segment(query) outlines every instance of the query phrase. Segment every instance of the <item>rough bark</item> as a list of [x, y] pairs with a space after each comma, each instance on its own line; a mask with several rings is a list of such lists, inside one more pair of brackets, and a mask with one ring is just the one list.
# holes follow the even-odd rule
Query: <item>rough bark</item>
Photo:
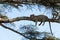
[[[17, 21], [24, 20], [34, 21], [35, 23], [35, 20], [34, 20], [29, 17], [17, 17], [15, 18], [9, 19], [7, 20], [0, 18], [0, 23], [9, 23]], [[60, 23], [60, 20], [54, 19], [48, 19], [50, 20], [46, 20], [46, 22], [50, 22], [48, 21], [53, 22]], [[41, 22], [41, 20], [37, 21], [40, 22]]]

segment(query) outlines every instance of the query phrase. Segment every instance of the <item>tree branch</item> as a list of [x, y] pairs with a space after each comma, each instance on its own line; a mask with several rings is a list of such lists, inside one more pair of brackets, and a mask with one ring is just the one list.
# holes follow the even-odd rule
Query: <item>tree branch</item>
[[31, 39], [27, 37], [24, 35], [24, 34], [17, 31], [13, 29], [8, 27], [3, 24], [0, 23], [0, 25], [4, 28], [12, 31], [18, 34], [23, 36], [28, 39]]
[[[34, 1], [30, 0], [26, 0], [28, 1], [24, 0], [18, 0], [14, 1], [16, 0], [9, 1], [5, 0], [3, 1], [1, 0], [0, 3], [1, 4], [10, 3], [21, 4], [27, 3], [30, 4], [30, 3], [35, 4], [33, 3], [39, 4], [43, 2], [46, 2], [46, 0], [39, 0], [41, 1], [37, 0], [39, 1], [35, 0]], [[60, 3], [60, 1], [55, 0], [57, 1], [54, 0], [54, 1], [49, 0], [51, 1], [47, 0], [47, 3]]]
[[[15, 6], [17, 6], [12, 4], [41, 4], [45, 6], [54, 7], [59, 7], [60, 9], [60, 5], [58, 5], [58, 2], [60, 4], [60, 1], [58, 0], [53, 0], [55, 1], [49, 0], [26, 0], [28, 1], [24, 0], [14, 0], [10, 1], [10, 0], [9, 1], [5, 0], [1, 0], [0, 3], [1, 4], [8, 4], [15, 7]], [[18, 6], [22, 6], [21, 5], [17, 5], [18, 8]]]
[[8, 0], [10, 1], [4, 0], [0, 0], [0, 3], [10, 3], [8, 2], [13, 3], [17, 3], [21, 4], [22, 3], [27, 3], [25, 2], [29, 3], [29, 2], [33, 3], [31, 2], [35, 3], [39, 3], [44, 1], [48, 1], [46, 2], [50, 3], [48, 2], [52, 3], [50, 2], [56, 3], [60, 3], [60, 0], [52, 0], [54, 1], [50, 0], [26, 0], [28, 1], [24, 0]]
[[7, 20], [0, 18], [0, 23], [8, 23], [17, 21], [24, 20], [30, 20], [30, 18], [28, 17], [17, 17], [15, 18], [9, 19]]
[[[5, 19], [1, 20], [3, 19], [0, 19], [0, 23], [9, 23], [22, 20], [28, 20], [36, 22], [34, 21], [36, 20], [34, 20], [30, 17], [23, 16], [25, 17], [18, 17], [6, 20]], [[53, 22], [60, 23], [60, 20], [54, 19], [48, 19], [50, 20], [46, 20], [46, 22], [50, 22], [48, 21]], [[37, 20], [37, 22], [41, 22], [41, 20]], [[38, 18], [37, 17], [37, 19], [38, 19]]]

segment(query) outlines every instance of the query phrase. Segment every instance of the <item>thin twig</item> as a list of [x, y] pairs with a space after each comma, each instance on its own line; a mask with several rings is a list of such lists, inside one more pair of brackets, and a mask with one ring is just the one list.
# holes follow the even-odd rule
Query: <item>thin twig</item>
[[22, 34], [24, 33], [21, 33], [13, 29], [8, 27], [3, 24], [0, 24], [3, 28], [10, 30], [18, 34], [23, 36], [28, 39], [30, 39], [24, 35]]

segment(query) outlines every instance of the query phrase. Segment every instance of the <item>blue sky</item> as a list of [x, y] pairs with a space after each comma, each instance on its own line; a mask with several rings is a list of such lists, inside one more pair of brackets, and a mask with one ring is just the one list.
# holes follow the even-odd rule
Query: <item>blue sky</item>
[[[8, 14], [5, 14], [10, 18], [14, 18], [20, 16], [30, 16], [32, 14], [38, 15], [41, 14], [48, 16], [50, 19], [51, 17], [51, 11], [52, 13], [51, 9], [46, 9], [44, 5], [43, 7], [41, 4], [40, 8], [40, 12], [37, 5], [30, 6], [32, 7], [32, 11], [31, 9], [27, 9], [26, 5], [23, 5], [23, 7], [19, 7], [19, 9], [13, 8], [13, 6], [9, 12], [8, 11], [7, 13], [8, 9], [2, 11], [6, 11], [4, 12]], [[5, 29], [1, 27], [0, 28], [0, 40], [21, 40], [22, 38], [20, 37], [23, 37], [9, 30]], [[60, 28], [60, 24], [58, 23], [51, 23], [52, 27], [52, 29], [55, 37], [56, 36], [58, 38], [60, 38], [60, 34], [59, 36], [60, 32], [59, 30]], [[16, 26], [16, 29], [16, 30], [19, 29], [19, 26], [24, 25], [33, 24], [34, 26], [34, 22], [32, 21], [23, 20], [23, 21], [14, 22], [15, 26]], [[39, 29], [39, 31], [43, 31], [50, 32], [49, 27], [49, 25], [47, 21], [44, 26], [40, 25], [42, 26], [37, 26]], [[15, 28], [15, 27], [11, 26], [12, 25], [6, 25], [10, 27], [10, 26], [13, 28]], [[30, 7], [29, 6], [29, 8], [30, 8]], [[34, 8], [33, 9], [33, 7], [34, 7]], [[39, 25], [39, 22], [38, 23]]]

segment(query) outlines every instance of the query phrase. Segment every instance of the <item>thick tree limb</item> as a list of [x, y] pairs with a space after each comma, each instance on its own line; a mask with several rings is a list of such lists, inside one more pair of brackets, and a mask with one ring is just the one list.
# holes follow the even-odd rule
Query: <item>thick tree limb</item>
[[[0, 23], [9, 23], [22, 20], [28, 20], [36, 22], [34, 21], [36, 20], [34, 20], [29, 17], [15, 17], [17, 18], [7, 19], [9, 20], [1, 19], [0, 18]], [[50, 19], [45, 22], [50, 22], [48, 21], [53, 22], [60, 23], [60, 20], [54, 19]], [[41, 20], [37, 21], [40, 22], [41, 22]]]
[[30, 20], [30, 18], [28, 17], [17, 17], [15, 18], [6, 20], [1, 18], [0, 19], [0, 23], [6, 23], [18, 21], [23, 20]]

